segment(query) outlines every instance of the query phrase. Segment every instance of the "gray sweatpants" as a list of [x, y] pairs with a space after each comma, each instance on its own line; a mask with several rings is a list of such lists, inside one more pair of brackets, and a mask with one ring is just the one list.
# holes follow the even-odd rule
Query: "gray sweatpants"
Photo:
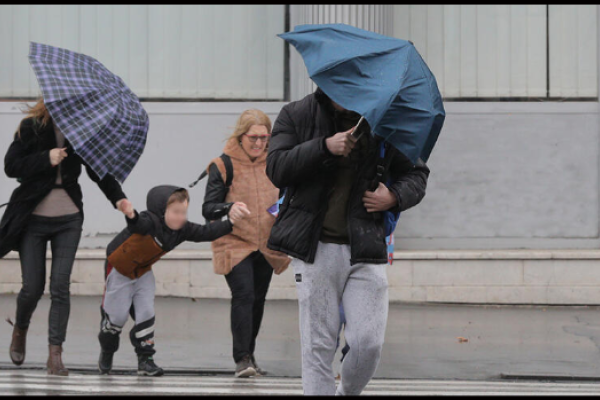
[[151, 355], [155, 354], [154, 345], [155, 315], [154, 311], [155, 279], [151, 270], [140, 277], [135, 279], [131, 279], [121, 274], [113, 267], [107, 263], [108, 273], [106, 280], [105, 291], [101, 308], [102, 319], [100, 332], [98, 337], [103, 352], [115, 353], [119, 346], [119, 339], [122, 329], [127, 321], [132, 310], [135, 324], [130, 333], [130, 340], [138, 355]]
[[[388, 311], [388, 287], [386, 269], [386, 264], [362, 264], [350, 265], [350, 246], [319, 242], [315, 262], [310, 264], [294, 258], [292, 262], [299, 301], [299, 312], [302, 353], [302, 382], [305, 395], [359, 395], [373, 376], [379, 362], [386, 328]], [[335, 379], [332, 364], [334, 359], [340, 318], [339, 303], [342, 302], [346, 317], [345, 338], [350, 348], [342, 363], [341, 380], [336, 392]]]
[[133, 304], [135, 311], [135, 323], [139, 324], [154, 317], [155, 279], [153, 272], [150, 270], [139, 278], [133, 280], [121, 274], [113, 267], [106, 280], [106, 287], [103, 304], [104, 311], [108, 314], [111, 324], [121, 327], [125, 325], [129, 317], [130, 308]]

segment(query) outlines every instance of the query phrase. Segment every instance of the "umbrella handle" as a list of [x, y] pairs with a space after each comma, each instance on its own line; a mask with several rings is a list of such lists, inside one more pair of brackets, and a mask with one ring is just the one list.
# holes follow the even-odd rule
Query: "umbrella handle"
[[357, 140], [359, 140], [362, 135], [362, 132], [358, 137], [354, 135], [357, 131], [361, 123], [365, 120], [364, 116], [361, 116], [360, 120], [358, 122], [355, 126], [352, 132], [352, 136]]

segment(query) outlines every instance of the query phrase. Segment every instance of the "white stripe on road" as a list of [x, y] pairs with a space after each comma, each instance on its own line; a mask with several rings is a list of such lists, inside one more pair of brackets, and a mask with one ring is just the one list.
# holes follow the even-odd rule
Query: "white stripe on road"
[[[273, 390], [261, 388], [253, 390], [249, 388], [221, 387], [206, 387], [183, 388], [175, 386], [163, 388], [145, 387], [134, 388], [130, 387], [124, 387], [76, 386], [58, 385], [28, 384], [26, 388], [11, 384], [0, 384], [0, 390], [4, 390], [15, 391], [15, 389], [24, 390], [30, 390], [54, 392], [59, 392], [64, 395], [75, 392], [83, 393], [128, 394], [228, 394], [299, 395], [303, 394], [301, 389], [293, 390]], [[515, 392], [480, 390], [461, 391], [427, 390], [427, 387], [417, 391], [403, 390], [390, 391], [378, 391], [366, 390], [361, 394], [368, 395], [440, 395], [444, 394], [449, 395], [474, 395], [478, 394], [493, 395], [511, 395], [515, 396], [544, 394], [559, 395], [563, 396], [568, 395], [598, 395], [598, 391], [580, 392], [559, 391], [549, 392]]]
[[[149, 394], [227, 394], [303, 395], [301, 378], [258, 377], [242, 379], [231, 377], [209, 376], [180, 376], [146, 377], [111, 375], [111, 376], [72, 374], [68, 377], [50, 376], [43, 371], [0, 371], [0, 393], [7, 394], [11, 393], [31, 395], [35, 393], [51, 394], [64, 393]], [[565, 383], [470, 381], [373, 379], [362, 393], [366, 395], [466, 395], [484, 394], [489, 395], [534, 395], [539, 394], [562, 395], [596, 395], [600, 393], [600, 383], [579, 383], [573, 382]]]
[[[275, 385], [280, 386], [301, 384], [300, 378], [259, 377], [247, 378], [237, 378], [226, 376], [166, 376], [153, 378], [149, 377], [139, 377], [135, 375], [96, 375], [72, 374], [66, 377], [47, 375], [43, 372], [19, 373], [0, 373], [0, 382], [9, 382], [15, 379], [42, 380], [55, 380], [65, 383], [98, 383], [125, 384], [149, 382], [159, 385], [181, 384], [188, 385], [210, 383], [244, 385], [242, 384], [257, 385]], [[600, 383], [590, 383], [572, 382], [568, 383], [542, 382], [463, 381], [447, 380], [415, 380], [399, 379], [395, 380], [385, 379], [372, 379], [368, 387], [408, 387], [413, 386], [418, 387], [429, 386], [434, 387], [438, 386], [445, 387], [496, 387], [500, 389], [513, 387], [534, 388], [544, 389], [549, 387], [557, 389], [572, 389], [576, 388], [591, 389], [600, 388]]]

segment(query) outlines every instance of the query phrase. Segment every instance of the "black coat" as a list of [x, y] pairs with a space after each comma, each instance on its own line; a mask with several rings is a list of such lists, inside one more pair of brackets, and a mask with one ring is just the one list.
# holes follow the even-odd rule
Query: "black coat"
[[[281, 189], [287, 186], [287, 193], [270, 235], [268, 245], [270, 249], [279, 251], [313, 264], [328, 203], [328, 190], [333, 185], [337, 163], [336, 157], [330, 153], [326, 146], [325, 139], [337, 133], [334, 121], [334, 109], [325, 93], [319, 89], [301, 100], [289, 103], [282, 108], [274, 124], [267, 157], [267, 174], [275, 186]], [[351, 250], [351, 264], [362, 263], [384, 264], [388, 262], [382, 213], [367, 213], [361, 198], [371, 185], [376, 174], [379, 144], [380, 139], [369, 135], [369, 145], [364, 165], [356, 168], [356, 179], [350, 195], [348, 207], [348, 226]], [[404, 211], [418, 204], [424, 198], [429, 171], [422, 159], [415, 165], [396, 149], [390, 146], [386, 152], [386, 162], [390, 166], [388, 172], [392, 182], [388, 187], [398, 200], [398, 204], [392, 211]]]
[[[21, 183], [13, 192], [10, 198], [9, 203], [0, 221], [0, 258], [4, 257], [10, 250], [18, 250], [19, 243], [23, 232], [33, 211], [55, 186], [57, 172], [50, 162], [49, 151], [57, 147], [54, 129], [51, 121], [43, 128], [34, 118], [26, 118], [21, 122], [20, 131], [20, 137], [16, 135], [5, 156], [4, 163], [5, 174], [10, 178], [15, 178]], [[61, 163], [62, 186], [79, 209], [83, 218], [83, 196], [78, 180], [81, 173], [81, 165], [85, 165], [87, 173], [92, 180], [97, 184], [116, 209], [116, 201], [126, 197], [122, 190], [120, 185], [110, 174], [101, 179], [95, 174], [73, 150], [67, 139], [65, 145], [68, 155]]]
[[147, 196], [147, 210], [140, 213], [136, 210], [134, 219], [125, 218], [127, 225], [107, 246], [107, 256], [111, 255], [117, 248], [134, 234], [147, 235], [152, 235], [163, 251], [169, 252], [184, 241], [199, 242], [212, 241], [232, 232], [233, 226], [229, 219], [222, 221], [217, 221], [203, 225], [198, 224], [188, 221], [180, 230], [172, 230], [166, 224], [164, 217], [166, 211], [168, 199], [179, 187], [168, 185], [161, 185], [150, 190]]
[[226, 197], [229, 189], [225, 184], [218, 168], [213, 162], [209, 167], [209, 171], [208, 178], [202, 210], [204, 218], [208, 221], [220, 219], [229, 213], [229, 211], [234, 203], [232, 202], [225, 202]]

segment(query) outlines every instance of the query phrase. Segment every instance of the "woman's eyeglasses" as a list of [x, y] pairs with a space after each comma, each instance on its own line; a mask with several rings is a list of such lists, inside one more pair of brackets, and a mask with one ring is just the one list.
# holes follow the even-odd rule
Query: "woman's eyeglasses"
[[255, 143], [259, 139], [263, 142], [267, 142], [269, 139], [271, 135], [253, 135], [243, 134], [251, 141], [249, 142]]

